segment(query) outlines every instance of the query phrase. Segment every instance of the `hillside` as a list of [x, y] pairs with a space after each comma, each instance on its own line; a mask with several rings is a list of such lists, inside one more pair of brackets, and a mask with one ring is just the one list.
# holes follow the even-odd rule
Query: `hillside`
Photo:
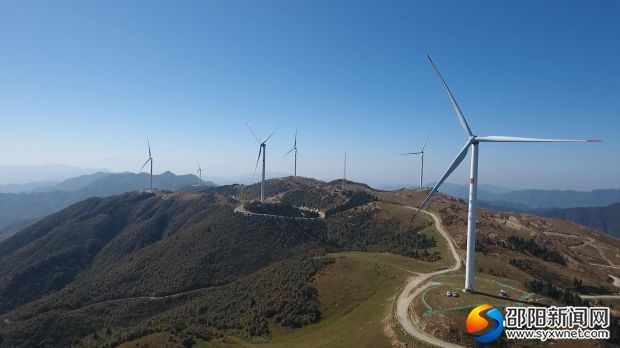
[[[310, 335], [323, 342], [341, 342], [333, 329], [364, 325], [374, 335], [371, 341], [361, 342], [347, 335], [358, 346], [386, 346], [400, 342], [417, 342], [398, 333], [400, 329], [389, 318], [400, 287], [412, 273], [421, 274], [432, 271], [452, 272], [429, 280], [452, 288], [462, 282], [462, 268], [453, 272], [454, 261], [448, 245], [454, 243], [457, 255], [464, 256], [466, 207], [463, 201], [438, 193], [428, 208], [440, 217], [444, 232], [439, 233], [431, 218], [424, 213], [410, 225], [411, 210], [425, 197], [425, 190], [378, 191], [362, 184], [349, 182], [347, 191], [340, 191], [340, 183], [290, 177], [267, 181], [267, 202], [252, 211], [245, 210], [258, 195], [258, 185], [205, 187], [197, 192], [138, 191], [104, 198], [89, 198], [33, 224], [0, 243], [0, 346], [14, 347], [41, 346], [114, 346], [124, 342], [134, 345], [164, 337], [175, 346], [199, 341], [204, 347], [227, 342], [249, 343], [268, 342], [282, 346], [303, 346], [300, 335]], [[619, 290], [609, 281], [620, 276], [620, 240], [569, 222], [524, 214], [502, 213], [480, 210], [476, 268], [481, 282], [489, 291], [498, 292], [495, 282], [537, 294], [547, 304], [562, 300], [541, 291], [536, 282], [552, 282], [554, 288], [588, 295], [617, 294]], [[423, 327], [433, 332], [444, 321], [458, 328], [462, 307], [453, 316], [430, 317]], [[462, 342], [472, 339], [457, 330], [453, 332], [436, 331], [443, 340]], [[319, 212], [318, 217], [298, 215], [299, 206]], [[365, 288], [346, 286], [360, 283], [358, 277], [369, 278]], [[338, 253], [357, 250], [358, 256]], [[400, 255], [388, 262], [389, 255]]]
[[[0, 193], [0, 239], [8, 236], [15, 232], [15, 225], [23, 227], [27, 224], [47, 215], [58, 211], [72, 204], [90, 197], [103, 197], [138, 190], [149, 186], [148, 174], [142, 173], [138, 174], [130, 173], [111, 174], [98, 172], [94, 174], [71, 178], [55, 185], [37, 189], [36, 192], [22, 193]], [[191, 185], [197, 184], [200, 180], [194, 175], [176, 175], [168, 171], [159, 175], [153, 175], [153, 185], [159, 189], [175, 191]]]
[[557, 218], [573, 222], [590, 227], [617, 237], [620, 237], [620, 203], [616, 203], [605, 207], [595, 207], [577, 208], [559, 209], [555, 208], [547, 209], [538, 209], [532, 212], [537, 215]]
[[[430, 251], [435, 245], [435, 240], [420, 233], [403, 233], [397, 223], [377, 217], [372, 206], [352, 206], [327, 219], [301, 220], [289, 218], [268, 218], [258, 215], [238, 213], [233, 210], [242, 202], [225, 195], [189, 192], [171, 193], [156, 190], [130, 193], [104, 198], [90, 198], [43, 219], [0, 243], [0, 323], [0, 334], [7, 346], [29, 346], [38, 341], [51, 346], [65, 345], [77, 341], [97, 340], [92, 335], [97, 332], [98, 337], [110, 327], [115, 334], [97, 342], [98, 346], [121, 341], [155, 326], [161, 330], [171, 330], [181, 317], [186, 333], [205, 338], [218, 332], [235, 332], [249, 337], [270, 335], [269, 323], [274, 322], [285, 327], [297, 327], [320, 320], [315, 291], [309, 281], [314, 274], [330, 263], [329, 259], [312, 259], [307, 256], [349, 250], [386, 251], [432, 262], [440, 260], [439, 254]], [[249, 195], [253, 187], [239, 188], [241, 195]], [[283, 182], [273, 187], [285, 187], [287, 182]], [[286, 284], [288, 290], [280, 289], [280, 284]], [[245, 308], [256, 308], [248, 313]]]

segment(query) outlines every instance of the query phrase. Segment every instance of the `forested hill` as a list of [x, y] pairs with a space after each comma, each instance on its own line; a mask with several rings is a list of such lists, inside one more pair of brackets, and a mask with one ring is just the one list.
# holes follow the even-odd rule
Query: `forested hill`
[[[230, 195], [210, 192], [166, 192], [156, 190], [129, 193], [105, 198], [90, 198], [39, 221], [0, 243], [0, 324], [0, 346], [65, 346], [78, 342], [95, 341], [97, 346], [109, 346], [154, 328], [173, 330], [180, 321], [187, 332], [198, 337], [207, 337], [214, 332], [233, 330], [251, 337], [269, 335], [268, 320], [290, 328], [307, 324], [320, 319], [316, 293], [309, 280], [328, 260], [307, 258], [324, 252], [348, 250], [384, 251], [433, 260], [426, 249], [435, 246], [435, 240], [420, 233], [403, 233], [395, 223], [377, 217], [373, 210], [365, 208], [363, 202], [324, 219], [303, 220], [238, 213], [233, 210], [242, 203]], [[335, 205], [349, 203], [334, 199]], [[429, 224], [423, 218], [419, 224]], [[238, 193], [240, 189], [227, 188]], [[246, 300], [253, 303], [241, 305]]]

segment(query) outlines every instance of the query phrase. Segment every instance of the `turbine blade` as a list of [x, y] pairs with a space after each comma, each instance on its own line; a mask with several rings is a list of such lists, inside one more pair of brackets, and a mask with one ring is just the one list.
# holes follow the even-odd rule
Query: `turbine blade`
[[456, 157], [453, 162], [430, 192], [425, 199], [421, 204], [410, 221], [411, 222], [413, 221], [419, 212], [424, 206], [428, 201], [433, 193], [435, 193], [440, 186], [459, 165], [463, 160], [467, 154], [472, 141], [470, 139], [465, 145]]
[[150, 157], [142, 166], [139, 170], [138, 172], [142, 172], [141, 171], [146, 165], [146, 164], [150, 163], [148, 162], [152, 160], [151, 159]]
[[412, 152], [408, 153], [403, 153], [400, 155], [409, 155], [420, 154], [423, 152]]
[[290, 150], [285, 154], [284, 155], [283, 157], [285, 157], [289, 154], [294, 150], [296, 149], [294, 148], [293, 148]]
[[151, 152], [150, 143], [148, 139], [147, 138], [147, 142], [149, 154], [149, 158], [150, 158], [152, 157]]
[[429, 134], [428, 134], [424, 144], [421, 151], [422, 152], [424, 151], [430, 137], [430, 131]]
[[294, 149], [296, 147], [297, 133], [297, 129], [295, 132]]
[[251, 133], [254, 137], [259, 144], [260, 142], [260, 141], [254, 132], [248, 124], [246, 123], [247, 128], [249, 129]]
[[255, 167], [254, 176], [256, 173], [257, 167], [261, 156], [262, 150], [262, 146], [259, 146], [259, 152], [257, 160]]
[[599, 140], [589, 140], [583, 139], [585, 140], [575, 139], [563, 139], [541, 138], [527, 138], [523, 137], [501, 136], [486, 136], [484, 137], [476, 137], [476, 141], [485, 142], [602, 142]]
[[275, 133], [279, 128], [280, 127], [276, 127], [276, 129], [262, 142], [265, 143], [275, 134]]
[[443, 86], [445, 90], [449, 97], [456, 114], [461, 124], [468, 136], [473, 136], [472, 132], [464, 116], [461, 111], [461, 110], [457, 103], [455, 98], [449, 88], [447, 84], [443, 78], [441, 74], [431, 59], [430, 55], [427, 56]]

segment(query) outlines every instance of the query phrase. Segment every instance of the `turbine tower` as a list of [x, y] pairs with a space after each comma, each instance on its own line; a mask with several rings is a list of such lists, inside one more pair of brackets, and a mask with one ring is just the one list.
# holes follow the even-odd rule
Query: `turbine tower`
[[143, 171], [142, 170], [146, 165], [146, 164], [150, 162], [150, 189], [153, 189], [153, 158], [151, 154], [150, 142], [147, 138], [148, 154], [148, 158], [147, 160], [140, 169], [139, 172]]
[[266, 139], [261, 142], [248, 124], [246, 125], [256, 140], [259, 144], [259, 152], [255, 168], [254, 175], [256, 172], [257, 167], [262, 155], [262, 172], [261, 189], [260, 202], [263, 203], [264, 201], [264, 195], [265, 191], [264, 188], [265, 180], [265, 168], [266, 146], [266, 142], [271, 138], [278, 128], [275, 129]]
[[198, 167], [198, 169], [195, 175], [199, 175], [200, 183], [201, 186], [203, 183], [202, 178], [201, 174], [202, 176], [202, 171], [199, 161], [197, 161]]
[[421, 151], [417, 152], [404, 153], [400, 155], [416, 155], [420, 154], [421, 156], [421, 168], [420, 181], [419, 188], [423, 188], [423, 178], [424, 164], [424, 160], [425, 148], [429, 139], [430, 135], [431, 134], [429, 134], [426, 139], [422, 148]]
[[597, 142], [600, 140], [578, 140], [535, 138], [529, 138], [506, 136], [477, 136], [473, 134], [453, 95], [439, 71], [429, 56], [427, 56], [435, 72], [450, 100], [453, 108], [468, 138], [465, 144], [452, 163], [437, 183], [429, 193], [413, 216], [412, 221], [428, 201], [431, 196], [447, 178], [459, 165], [468, 153], [470, 146], [472, 149], [469, 188], [469, 201], [468, 214], [467, 237], [466, 264], [465, 291], [470, 292], [474, 292], [474, 270], [475, 260], [476, 226], [477, 193], [478, 177], [478, 158], [479, 144], [486, 142]]
[[297, 139], [297, 131], [296, 129], [294, 141], [294, 145], [292, 149], [287, 152], [284, 156], [286, 157], [287, 155], [293, 151], [294, 151], [294, 175], [295, 179], [297, 177], [296, 173], [297, 163], [297, 153], [298, 151], [296, 139]]

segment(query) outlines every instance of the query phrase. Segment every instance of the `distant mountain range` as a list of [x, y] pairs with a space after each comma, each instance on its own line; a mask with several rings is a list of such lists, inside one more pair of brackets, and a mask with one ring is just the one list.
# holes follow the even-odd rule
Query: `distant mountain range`
[[27, 188], [24, 192], [29, 190], [27, 186], [34, 184], [35, 187], [40, 183], [46, 184], [53, 183], [57, 183], [66, 179], [105, 170], [101, 168], [86, 168], [63, 165], [64, 164], [46, 164], [42, 165], [0, 165], [0, 181], [2, 190], [0, 192], [19, 192], [17, 191], [7, 191], [6, 189], [12, 186]]
[[550, 208], [546, 209], [534, 209], [531, 213], [542, 216], [553, 217], [573, 222], [593, 228], [615, 236], [620, 238], [620, 203], [616, 203], [605, 207], [569, 208], [565, 209]]
[[[142, 189], [149, 186], [149, 175], [145, 173], [136, 174], [132, 173], [110, 173], [98, 172], [93, 174], [80, 176], [66, 180], [56, 184], [36, 188], [26, 193], [0, 193], [0, 239], [7, 237], [32, 223], [40, 218], [56, 212], [72, 204], [91, 197], [104, 197]], [[153, 186], [163, 190], [177, 191], [186, 187], [200, 184], [200, 179], [193, 175], [176, 175], [170, 172], [166, 172], [159, 175], [153, 175]], [[211, 182], [203, 182], [204, 186], [215, 185]]]
[[[478, 190], [478, 200], [486, 202], [487, 206], [509, 208], [513, 210], [521, 210], [528, 211], [532, 209], [545, 208], [560, 208], [593, 207], [601, 207], [620, 202], [620, 189], [601, 189], [589, 191], [559, 190], [542, 190], [538, 189], [516, 190], [512, 191], [508, 190], [504, 191], [493, 186], [490, 187], [481, 185]], [[444, 184], [440, 191], [449, 195], [458, 197], [464, 199], [468, 199], [468, 185], [448, 184]]]
[[[615, 236], [620, 236], [620, 189], [604, 189], [589, 191], [555, 190], [526, 190], [497, 192], [491, 192], [480, 186], [478, 193], [480, 207], [496, 211], [502, 211], [523, 212], [539, 216], [552, 217], [581, 224]], [[467, 200], [468, 196], [468, 186], [455, 184], [444, 184], [442, 192], [454, 196]]]

